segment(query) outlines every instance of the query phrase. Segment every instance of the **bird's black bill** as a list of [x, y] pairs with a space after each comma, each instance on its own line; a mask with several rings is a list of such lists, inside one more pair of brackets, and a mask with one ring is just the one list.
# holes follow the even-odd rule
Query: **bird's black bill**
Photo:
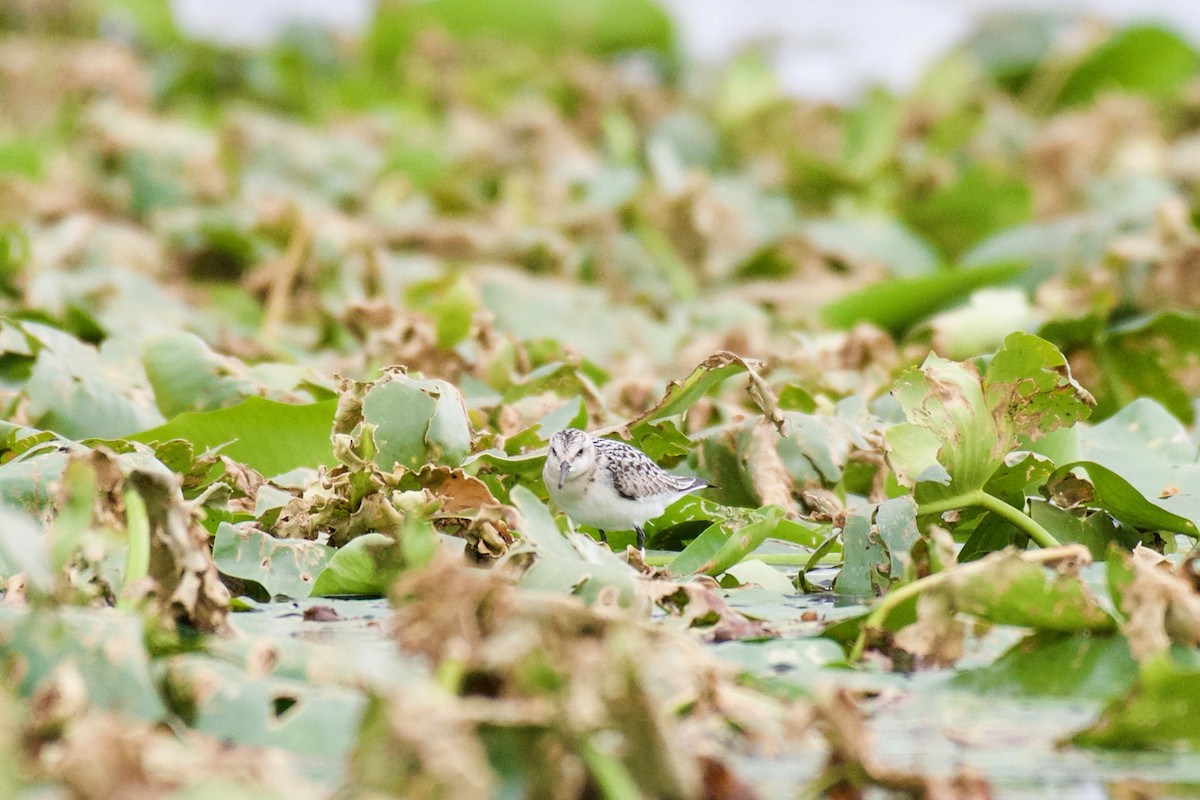
[[557, 488], [562, 489], [565, 483], [568, 474], [570, 470], [570, 463], [565, 461], [560, 465], [560, 475]]

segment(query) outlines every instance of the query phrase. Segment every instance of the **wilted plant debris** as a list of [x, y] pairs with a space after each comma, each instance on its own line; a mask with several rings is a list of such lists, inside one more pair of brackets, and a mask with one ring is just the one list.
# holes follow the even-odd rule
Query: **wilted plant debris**
[[[0, 6], [0, 680], [0, 797], [568, 798], [1001, 797], [1012, 787], [1076, 785], [1200, 784], [1199, 446], [1194, 427], [1200, 381], [1200, 294], [1196, 290], [1200, 53], [1164, 27], [1076, 27], [1062, 16], [989, 19], [904, 94], [874, 88], [841, 108], [787, 97], [761, 54], [748, 50], [719, 69], [697, 70], [678, 53], [671, 21], [647, 0], [599, 2], [581, 17], [571, 2], [506, 2], [503, 12], [384, 0], [361, 38], [296, 27], [264, 49], [228, 49], [185, 39], [159, 0], [20, 0]], [[569, 426], [629, 442], [665, 469], [712, 483], [648, 523], [644, 555], [629, 532], [576, 526], [548, 500], [541, 474], [550, 435]], [[1163, 750], [1130, 778], [1092, 748]]]

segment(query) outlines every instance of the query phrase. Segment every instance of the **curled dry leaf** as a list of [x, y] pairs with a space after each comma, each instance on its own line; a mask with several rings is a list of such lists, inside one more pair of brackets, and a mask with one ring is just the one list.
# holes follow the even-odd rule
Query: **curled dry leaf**
[[929, 667], [952, 666], [961, 655], [964, 627], [955, 617], [962, 612], [988, 622], [1062, 632], [1111, 631], [1116, 623], [1099, 605], [1079, 578], [1081, 568], [1090, 562], [1090, 552], [1083, 545], [1067, 545], [1025, 553], [1010, 548], [978, 560], [948, 568], [911, 585], [925, 587], [918, 598], [918, 621], [901, 629], [894, 638], [894, 643], [917, 658], [919, 665]]
[[516, 590], [493, 573], [471, 569], [446, 556], [421, 569], [403, 574], [392, 589], [396, 611], [391, 628], [403, 649], [429, 656], [436, 671], [453, 668], [453, 690], [464, 699], [481, 726], [507, 728], [535, 785], [557, 786], [573, 797], [594, 779], [579, 769], [596, 764], [585, 754], [602, 745], [646, 796], [687, 797], [699, 795], [703, 771], [698, 752], [720, 759], [732, 748], [780, 744], [780, 737], [793, 735], [788, 719], [795, 708], [734, 686], [730, 670], [707, 657], [691, 638], [628, 616], [609, 606], [588, 606], [575, 597]]
[[1133, 579], [1123, 590], [1120, 597], [1120, 607], [1126, 618], [1122, 629], [1136, 660], [1145, 661], [1164, 652], [1175, 642], [1189, 648], [1200, 644], [1200, 596], [1191, 580], [1177, 572], [1169, 562], [1145, 548], [1139, 548], [1127, 562], [1133, 573]]
[[220, 775], [220, 786], [227, 792], [231, 784], [247, 792], [257, 792], [303, 800], [315, 800], [325, 794], [299, 776], [295, 768], [281, 751], [235, 746], [213, 737], [190, 731], [179, 732], [157, 727], [150, 723], [107, 713], [89, 712], [74, 720], [59, 737], [42, 745], [36, 762], [40, 772], [68, 787], [73, 797], [83, 800], [106, 800], [117, 797], [141, 800], [170, 796], [184, 787], [198, 787]]
[[409, 477], [429, 493], [436, 508], [432, 514], [432, 520], [439, 529], [466, 539], [471, 552], [483, 559], [494, 559], [505, 553], [514, 540], [512, 532], [518, 525], [516, 510], [498, 501], [484, 482], [460, 469], [431, 465], [426, 465]]
[[[374, 428], [367, 423], [357, 427], [357, 436], [335, 433], [335, 454], [343, 464], [332, 469], [319, 469], [312, 483], [284, 506], [272, 531], [275, 536], [314, 539], [327, 532], [330, 545], [341, 547], [357, 536], [373, 531], [399, 537], [408, 515], [418, 511], [428, 516], [440, 531], [466, 539], [471, 557], [484, 561], [494, 560], [507, 552], [516, 523], [515, 510], [497, 500], [484, 483], [460, 469], [428, 464], [413, 472], [399, 465], [389, 472], [382, 471], [372, 462]], [[355, 403], [343, 395], [338, 414], [353, 417], [353, 410], [342, 411]]]
[[747, 463], [747, 469], [756, 495], [761, 505], [778, 505], [794, 516], [800, 512], [793, 494], [795, 488], [793, 479], [787, 470], [775, 446], [777, 433], [771, 429], [765, 418], [756, 423], [751, 431], [749, 445], [744, 456]]
[[[90, 492], [90, 497], [79, 498], [89, 507], [86, 525], [130, 533], [125, 494], [135, 491], [144, 505], [149, 531], [148, 591], [165, 623], [182, 622], [203, 631], [216, 631], [224, 628], [229, 608], [229, 593], [221, 581], [211, 555], [209, 536], [182, 495], [180, 478], [171, 472], [147, 465], [130, 467], [104, 448], [98, 448], [73, 457], [66, 474], [91, 474], [91, 478], [78, 484]], [[85, 547], [77, 557], [88, 563], [87, 575], [93, 575], [104, 554], [97, 552], [91, 556]], [[64, 481], [60, 490], [59, 509], [70, 501], [70, 493], [78, 490], [72, 481]]]
[[646, 596], [656, 605], [680, 620], [685, 628], [694, 628], [707, 630], [714, 641], [727, 641], [777, 635], [775, 629], [763, 622], [751, 619], [730, 606], [717, 592], [708, 580], [679, 581], [643, 579], [637, 582], [638, 591]]
[[918, 666], [925, 668], [949, 667], [955, 665], [962, 656], [965, 631], [965, 624], [956, 618], [956, 612], [951, 598], [947, 592], [934, 590], [921, 595], [917, 603], [917, 622], [901, 629], [894, 637], [893, 644], [915, 657]]
[[229, 592], [223, 584], [213, 561], [207, 532], [198, 522], [182, 495], [177, 477], [167, 472], [134, 470], [128, 480], [144, 501], [150, 526], [151, 540], [149, 567], [149, 575], [156, 583], [155, 595], [163, 611], [171, 620], [184, 622], [203, 631], [216, 631], [224, 628], [229, 610]]

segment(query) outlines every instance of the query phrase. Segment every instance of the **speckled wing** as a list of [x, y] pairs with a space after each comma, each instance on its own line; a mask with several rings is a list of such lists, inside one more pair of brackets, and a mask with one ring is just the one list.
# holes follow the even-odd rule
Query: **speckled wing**
[[708, 486], [707, 482], [699, 478], [676, 476], [666, 472], [644, 453], [625, 443], [604, 439], [595, 439], [595, 445], [608, 470], [615, 491], [624, 498], [632, 500], [677, 495]]

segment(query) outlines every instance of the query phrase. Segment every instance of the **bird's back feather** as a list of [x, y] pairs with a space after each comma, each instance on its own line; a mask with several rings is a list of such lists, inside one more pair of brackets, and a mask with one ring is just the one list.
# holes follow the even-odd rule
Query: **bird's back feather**
[[700, 478], [672, 475], [664, 470], [645, 454], [626, 443], [604, 439], [596, 439], [595, 443], [599, 460], [607, 467], [606, 473], [611, 475], [614, 490], [622, 497], [633, 500], [665, 497], [683, 494], [710, 485]]

